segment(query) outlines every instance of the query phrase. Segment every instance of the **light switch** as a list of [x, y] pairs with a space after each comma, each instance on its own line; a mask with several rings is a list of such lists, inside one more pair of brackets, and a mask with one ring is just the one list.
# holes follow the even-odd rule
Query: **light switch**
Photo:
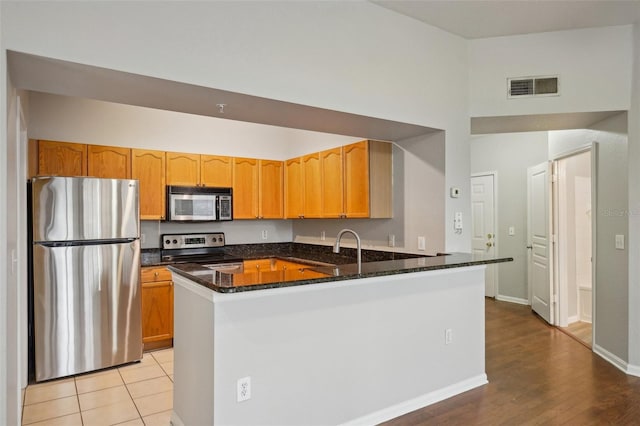
[[620, 250], [624, 250], [625, 246], [624, 237], [624, 235], [616, 235], [615, 238], [615, 248]]
[[419, 236], [418, 239], [418, 250], [424, 251], [426, 248], [426, 240], [424, 236]]
[[508, 235], [510, 236], [514, 236], [515, 234], [515, 228], [514, 226], [510, 226], [508, 229]]

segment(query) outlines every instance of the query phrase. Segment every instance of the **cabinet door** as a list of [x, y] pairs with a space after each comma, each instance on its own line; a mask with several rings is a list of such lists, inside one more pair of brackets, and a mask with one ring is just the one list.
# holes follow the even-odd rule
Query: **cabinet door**
[[166, 181], [167, 185], [189, 186], [195, 186], [200, 184], [200, 154], [188, 154], [184, 153], [166, 152]]
[[104, 146], [88, 145], [87, 150], [87, 175], [95, 177], [119, 179], [131, 179], [131, 149], [127, 148]]
[[165, 182], [165, 153], [160, 151], [132, 149], [132, 179], [139, 179], [139, 190], [140, 218], [143, 220], [162, 220], [165, 216], [165, 199], [166, 195]]
[[259, 162], [259, 217], [266, 219], [281, 219], [284, 217], [283, 202], [283, 161], [261, 160]]
[[257, 219], [259, 215], [258, 208], [258, 180], [259, 176], [258, 165], [258, 160], [249, 158], [233, 158], [233, 213], [234, 219]]
[[53, 175], [58, 176], [86, 176], [87, 172], [87, 146], [84, 144], [39, 140], [38, 143], [38, 175], [43, 176]]
[[214, 187], [232, 187], [232, 158], [224, 156], [204, 155], [200, 155], [200, 164], [201, 170], [200, 183], [205, 186]]
[[159, 341], [173, 338], [173, 285], [171, 281], [160, 281], [149, 283], [142, 283], [142, 319], [143, 343]]
[[286, 161], [285, 174], [285, 218], [302, 218], [304, 213], [303, 208], [304, 187], [303, 174], [302, 157], [298, 157]]
[[369, 217], [369, 163], [368, 142], [367, 140], [351, 144], [343, 147], [344, 164], [344, 189], [345, 211], [346, 217]]
[[316, 152], [303, 157], [304, 196], [304, 218], [317, 218], [322, 216], [321, 205], [322, 207], [321, 169], [320, 158], [320, 153]]
[[341, 218], [344, 213], [344, 199], [343, 162], [342, 147], [332, 149], [320, 152], [321, 160], [322, 192], [322, 217]]

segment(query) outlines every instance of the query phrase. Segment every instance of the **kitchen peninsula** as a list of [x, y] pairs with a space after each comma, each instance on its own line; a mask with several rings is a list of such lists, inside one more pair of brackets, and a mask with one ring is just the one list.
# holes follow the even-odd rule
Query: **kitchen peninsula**
[[307, 424], [374, 424], [390, 419], [486, 383], [484, 348], [484, 272], [486, 264], [509, 261], [513, 259], [488, 259], [469, 254], [443, 255], [362, 263], [362, 273], [358, 274], [355, 264], [309, 268], [318, 275], [290, 280], [250, 281], [251, 274], [241, 274], [237, 282], [226, 274], [208, 272], [196, 263], [170, 266], [175, 284], [175, 367], [173, 425], [210, 424]]

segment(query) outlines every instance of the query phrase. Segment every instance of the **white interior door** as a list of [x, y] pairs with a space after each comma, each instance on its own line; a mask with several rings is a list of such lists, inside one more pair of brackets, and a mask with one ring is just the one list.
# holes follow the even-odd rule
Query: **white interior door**
[[528, 282], [531, 298], [532, 309], [549, 323], [553, 324], [553, 314], [552, 265], [552, 251], [550, 246], [552, 242], [551, 227], [550, 181], [551, 177], [550, 163], [546, 162], [539, 165], [528, 168], [527, 173], [528, 195]]
[[[495, 223], [495, 183], [493, 174], [479, 175], [471, 177], [472, 226], [472, 251], [474, 253], [492, 256], [496, 254]], [[497, 292], [497, 288], [496, 265], [491, 264], [486, 266], [485, 279], [485, 295], [488, 297], [495, 297]]]

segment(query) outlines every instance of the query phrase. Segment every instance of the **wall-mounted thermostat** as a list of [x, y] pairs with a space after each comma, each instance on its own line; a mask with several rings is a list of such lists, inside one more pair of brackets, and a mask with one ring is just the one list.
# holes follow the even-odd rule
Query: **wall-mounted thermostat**
[[453, 198], [458, 198], [460, 195], [460, 188], [455, 187], [451, 187], [450, 190], [450, 197]]

